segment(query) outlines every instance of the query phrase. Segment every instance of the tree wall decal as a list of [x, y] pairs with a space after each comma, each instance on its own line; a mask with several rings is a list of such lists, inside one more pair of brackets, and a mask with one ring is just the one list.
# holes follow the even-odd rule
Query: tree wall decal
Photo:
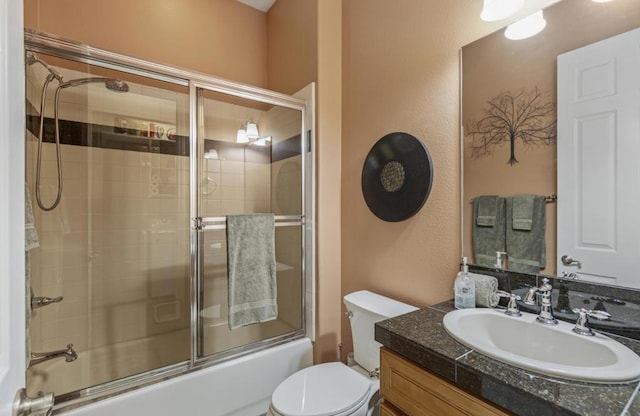
[[515, 155], [515, 144], [518, 139], [524, 144], [533, 146], [554, 144], [557, 137], [555, 104], [551, 101], [546, 101], [537, 88], [529, 91], [523, 89], [515, 94], [508, 91], [502, 93], [487, 102], [488, 106], [482, 119], [472, 122], [465, 135], [472, 137], [472, 148], [471, 157], [476, 158], [491, 154], [497, 148], [509, 141], [510, 149], [510, 157], [507, 163], [511, 165], [519, 163]]

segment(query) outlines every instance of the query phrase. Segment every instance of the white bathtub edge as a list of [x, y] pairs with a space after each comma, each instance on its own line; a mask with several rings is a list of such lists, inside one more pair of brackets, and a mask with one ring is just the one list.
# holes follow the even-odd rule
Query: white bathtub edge
[[210, 367], [111, 398], [64, 413], [69, 416], [136, 416], [143, 415], [166, 416], [184, 415], [195, 416], [257, 416], [266, 413], [270, 400], [271, 394], [282, 381], [295, 372], [313, 364], [311, 339], [304, 338]]

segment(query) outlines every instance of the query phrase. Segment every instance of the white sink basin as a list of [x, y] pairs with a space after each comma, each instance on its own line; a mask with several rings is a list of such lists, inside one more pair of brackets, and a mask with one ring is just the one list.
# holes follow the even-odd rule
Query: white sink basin
[[523, 312], [521, 317], [512, 317], [505, 315], [504, 311], [491, 309], [462, 309], [447, 313], [443, 320], [444, 327], [451, 336], [469, 348], [503, 362], [539, 373], [568, 379], [600, 383], [618, 383], [634, 381], [640, 378], [640, 357], [627, 347], [612, 339], [600, 334], [593, 336], [578, 335], [572, 331], [574, 325], [561, 321], [556, 325], [551, 326], [536, 322], [536, 315]]

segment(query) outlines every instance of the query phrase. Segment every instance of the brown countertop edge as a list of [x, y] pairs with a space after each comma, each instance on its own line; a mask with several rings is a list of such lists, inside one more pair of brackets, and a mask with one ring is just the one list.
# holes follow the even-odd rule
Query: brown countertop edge
[[[390, 350], [443, 377], [459, 387], [516, 414], [524, 416], [609, 416], [617, 415], [632, 416], [640, 415], [640, 399], [637, 392], [638, 382], [622, 384], [600, 384], [576, 382], [558, 379], [524, 370], [495, 360], [469, 349], [449, 336], [442, 324], [442, 319], [447, 312], [454, 310], [453, 301], [446, 301], [397, 317], [378, 322], [375, 327], [375, 339]], [[608, 335], [627, 346], [640, 355], [640, 342], [619, 336]]]

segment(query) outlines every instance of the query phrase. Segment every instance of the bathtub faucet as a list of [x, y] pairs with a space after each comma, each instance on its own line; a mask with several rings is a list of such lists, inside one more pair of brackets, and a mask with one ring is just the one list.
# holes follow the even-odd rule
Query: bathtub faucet
[[73, 349], [73, 344], [68, 344], [66, 349], [63, 349], [55, 351], [40, 353], [32, 353], [31, 356], [30, 366], [35, 365], [56, 358], [61, 357], [65, 357], [65, 362], [70, 362], [75, 361], [78, 357], [77, 353]]

